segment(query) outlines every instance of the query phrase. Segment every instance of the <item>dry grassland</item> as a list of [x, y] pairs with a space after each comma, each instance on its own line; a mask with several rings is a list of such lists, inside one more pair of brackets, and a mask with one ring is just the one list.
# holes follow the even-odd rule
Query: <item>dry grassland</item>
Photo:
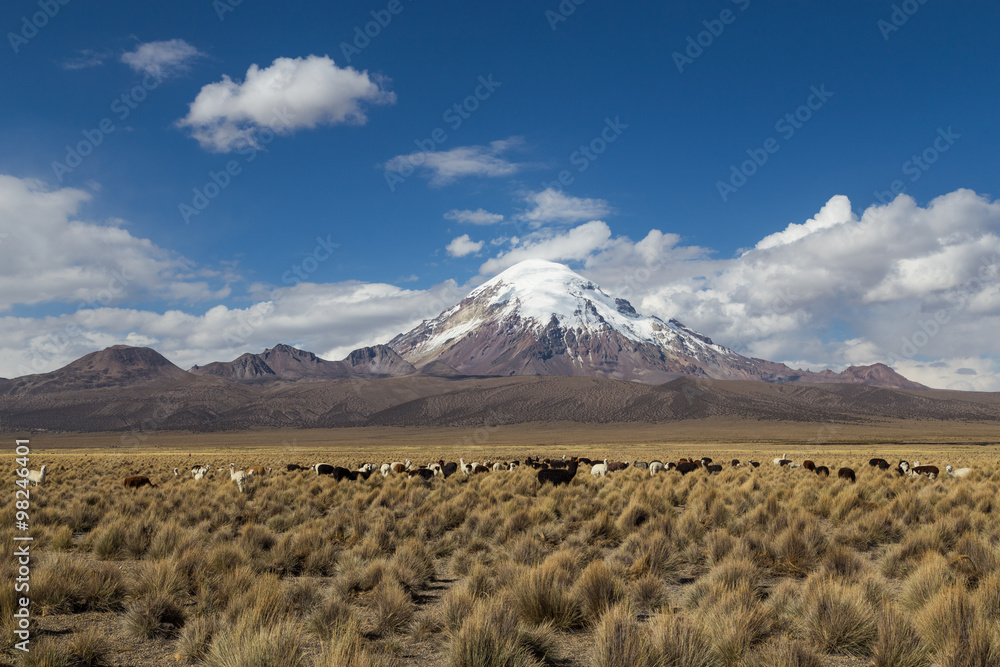
[[[0, 588], [1, 650], [12, 665], [374, 666], [434, 665], [463, 666], [894, 667], [1000, 665], [1000, 458], [996, 446], [851, 445], [706, 443], [616, 439], [551, 427], [548, 432], [491, 430], [483, 443], [470, 430], [433, 444], [416, 432], [402, 442], [369, 433], [370, 441], [321, 443], [316, 432], [218, 437], [194, 449], [199, 436], [160, 433], [139, 449], [75, 449], [107, 440], [33, 438], [32, 468], [48, 464], [48, 477], [31, 497], [32, 549], [31, 595], [35, 631], [31, 654], [14, 656], [10, 626], [15, 594], [11, 583]], [[660, 473], [631, 469], [594, 479], [584, 467], [568, 487], [539, 486], [532, 468], [424, 481], [399, 475], [339, 482], [307, 472], [285, 473], [284, 464], [322, 461], [355, 469], [364, 462], [524, 458], [526, 453], [557, 456], [565, 451], [593, 458], [641, 459], [711, 456], [727, 466], [719, 475]], [[965, 479], [903, 478], [868, 467], [867, 459], [875, 456], [976, 469]], [[189, 473], [196, 462], [222, 468], [229, 464], [275, 466], [241, 495], [223, 469], [198, 482]], [[850, 466], [857, 471], [857, 484], [774, 466], [770, 459], [783, 453], [830, 467]], [[11, 487], [0, 512], [0, 544], [13, 544], [13, 451], [4, 475]], [[121, 480], [131, 474], [149, 475], [157, 488], [123, 489]], [[14, 581], [15, 560], [0, 556], [0, 582]], [[762, 460], [759, 469], [728, 467], [733, 458]]]

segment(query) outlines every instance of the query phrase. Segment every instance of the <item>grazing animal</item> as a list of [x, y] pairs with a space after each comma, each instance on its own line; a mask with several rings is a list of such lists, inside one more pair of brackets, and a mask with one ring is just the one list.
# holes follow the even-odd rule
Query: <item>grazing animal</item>
[[633, 462], [633, 467], [639, 469], [649, 469], [650, 464], [646, 462], [634, 461]]
[[830, 472], [828, 466], [817, 466], [814, 471], [817, 475], [824, 476], [829, 476]]
[[360, 471], [352, 471], [343, 467], [335, 466], [330, 474], [335, 480], [339, 482], [342, 480], [346, 479], [350, 481], [356, 481], [361, 473]]
[[732, 467], [738, 467], [742, 464], [741, 463], [738, 459], [732, 459], [731, 464]]
[[889, 463], [885, 459], [876, 457], [869, 460], [870, 467], [877, 467], [883, 470], [888, 469]]
[[472, 472], [474, 474], [484, 473], [489, 472], [489, 467], [477, 463], [473, 465]]
[[662, 461], [656, 460], [649, 463], [649, 471], [651, 476], [656, 475], [657, 473], [665, 470], [665, 467]]
[[195, 480], [199, 480], [203, 479], [206, 475], [207, 471], [205, 468], [201, 468], [196, 472], [194, 474], [194, 478]]
[[191, 471], [192, 475], [196, 476], [200, 471], [203, 475], [208, 472], [212, 467], [208, 465], [201, 465], [192, 467]]
[[538, 470], [537, 477], [540, 485], [549, 482], [556, 486], [563, 484], [569, 484], [577, 473], [579, 461], [574, 457], [568, 463], [568, 467], [564, 469], [553, 468], [545, 470]]
[[329, 475], [333, 474], [334, 466], [330, 464], [322, 463], [315, 463], [310, 468], [315, 471], [319, 475]]
[[287, 464], [286, 467], [287, 472], [290, 472], [302, 470], [306, 470], [306, 468], [297, 464]]
[[548, 463], [550, 468], [555, 469], [568, 469], [569, 465], [569, 461], [566, 459], [566, 455], [563, 455], [561, 460], [554, 461], [546, 460]]
[[464, 475], [469, 475], [472, 471], [472, 465], [466, 464], [464, 458], [460, 458], [459, 464], [459, 468]]
[[966, 476], [971, 473], [973, 469], [970, 467], [965, 467], [957, 469], [954, 469], [951, 465], [947, 465], [945, 470], [948, 475], [953, 478], [958, 478]]
[[782, 459], [778, 464], [779, 466], [786, 467], [784, 466], [791, 467], [799, 467], [797, 463], [796, 465], [792, 460], [786, 459]]
[[630, 465], [625, 462], [614, 461], [610, 462], [605, 461], [609, 472], [613, 471], [617, 471], [624, 470]]
[[243, 493], [245, 488], [249, 483], [250, 476], [243, 470], [236, 470], [235, 464], [231, 463], [229, 467], [231, 479], [237, 486], [240, 493]]
[[47, 467], [46, 465], [42, 465], [39, 470], [30, 470], [28, 474], [28, 481], [32, 482], [34, 486], [44, 483]]
[[603, 463], [599, 463], [592, 466], [590, 473], [593, 476], [599, 476], [603, 477], [607, 475], [608, 471], [608, 463], [606, 458]]
[[761, 465], [758, 461], [748, 460], [747, 464], [748, 463], [751, 467], [757, 468]]
[[590, 459], [585, 457], [581, 457], [577, 459], [579, 464], [588, 465], [593, 465], [593, 461]]
[[854, 470], [848, 467], [843, 467], [838, 470], [838, 478], [848, 480], [853, 483], [856, 481], [856, 476]]
[[816, 467], [814, 462], [811, 460], [805, 460], [802, 464], [802, 468], [810, 471], [814, 471]]
[[897, 473], [901, 476], [907, 476], [911, 474], [910, 470], [910, 466], [908, 462], [902, 459], [897, 466]]
[[704, 467], [709, 474], [720, 473], [722, 470], [722, 465], [718, 464], [710, 464]]
[[175, 467], [173, 470], [175, 478], [179, 476], [179, 469]]
[[433, 478], [435, 474], [432, 470], [425, 468], [418, 468], [407, 472], [408, 476], [412, 478], [418, 476], [426, 482], [428, 482]]
[[272, 470], [271, 468], [266, 468], [262, 466], [252, 466], [248, 468], [247, 467], [246, 471], [248, 475], [253, 475], [262, 476], [266, 473]]
[[939, 474], [939, 470], [937, 466], [929, 465], [925, 465], [921, 466], [917, 466], [912, 469], [912, 474], [919, 475], [926, 475], [930, 479], [935, 479]]
[[700, 464], [690, 461], [684, 461], [678, 463], [675, 469], [683, 475], [698, 469], [700, 468]]
[[709, 457], [703, 457], [699, 460], [701, 461], [703, 467], [710, 465], [713, 461], [713, 459]]
[[139, 488], [148, 484], [151, 488], [155, 488], [155, 486], [148, 477], [136, 475], [127, 477], [122, 481], [125, 488]]
[[786, 456], [787, 455], [783, 454], [781, 456], [774, 459], [772, 464], [782, 466], [787, 464], [782, 462], [787, 460]]
[[458, 464], [454, 462], [450, 462], [442, 464], [442, 471], [445, 478], [449, 477], [453, 474], [458, 471]]

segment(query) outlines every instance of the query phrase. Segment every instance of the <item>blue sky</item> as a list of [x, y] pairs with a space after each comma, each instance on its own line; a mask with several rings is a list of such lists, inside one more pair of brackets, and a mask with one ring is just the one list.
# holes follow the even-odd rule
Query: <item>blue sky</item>
[[[683, 3], [517, 2], [487, 4], [395, 2], [265, 4], [248, 2], [86, 3], [7, 2], [0, 11], [2, 78], [8, 99], [0, 111], [0, 252], [2, 377], [52, 369], [86, 352], [119, 342], [151, 345], [185, 368], [286, 341], [334, 358], [358, 345], [386, 341], [519, 258], [541, 256], [568, 264], [631, 299], [640, 310], [680, 320], [745, 353], [815, 368], [885, 360], [920, 382], [955, 388], [1000, 389], [991, 327], [1000, 305], [992, 258], [997, 247], [998, 52], [996, 7], [970, 2], [765, 3], [752, 0]], [[77, 166], [70, 150], [88, 151]]]

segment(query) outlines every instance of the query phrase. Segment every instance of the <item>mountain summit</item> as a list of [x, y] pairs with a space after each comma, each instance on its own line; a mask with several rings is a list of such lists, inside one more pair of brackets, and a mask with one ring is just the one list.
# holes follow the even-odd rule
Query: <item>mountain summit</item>
[[659, 384], [682, 376], [721, 379], [744, 379], [774, 382], [842, 382], [911, 388], [922, 387], [892, 372], [866, 373], [854, 368], [850, 374], [798, 372], [782, 364], [745, 357], [684, 326], [675, 319], [666, 320], [638, 313], [627, 300], [608, 295], [596, 284], [561, 264], [543, 260], [527, 260], [511, 267], [473, 290], [462, 302], [390, 341], [389, 346], [417, 368], [439, 361], [465, 375], [535, 375], [594, 376]]

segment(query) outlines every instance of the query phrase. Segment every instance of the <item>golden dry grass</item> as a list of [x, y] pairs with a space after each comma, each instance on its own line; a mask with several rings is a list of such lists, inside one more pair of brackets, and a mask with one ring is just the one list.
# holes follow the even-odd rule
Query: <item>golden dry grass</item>
[[[339, 665], [606, 665], [693, 666], [1000, 665], [1000, 459], [996, 447], [880, 445], [638, 443], [510, 444], [492, 437], [479, 449], [432, 448], [420, 437], [365, 450], [358, 445], [323, 448], [314, 443], [233, 447], [229, 438], [191, 451], [174, 446], [182, 436], [167, 433], [160, 449], [104, 450], [50, 449], [33, 439], [32, 467], [48, 463], [48, 480], [32, 493], [32, 595], [37, 650], [16, 664]], [[507, 459], [569, 452], [596, 458], [673, 460], [680, 456], [759, 459], [761, 468], [725, 468], [720, 475], [660, 473], [631, 469], [594, 479], [584, 467], [568, 487], [539, 486], [531, 468], [425, 482], [399, 475], [339, 482], [307, 472], [284, 473], [284, 463], [323, 461], [356, 469], [362, 462]], [[902, 478], [867, 466], [873, 455], [977, 468], [967, 479]], [[241, 495], [223, 469], [198, 482], [188, 472], [195, 462], [222, 468], [230, 463], [275, 467]], [[850, 466], [857, 471], [857, 484], [770, 464], [781, 453], [831, 467]], [[0, 591], [3, 651], [11, 657], [12, 586]], [[0, 539], [12, 544], [14, 506], [9, 499], [0, 509]], [[123, 489], [120, 480], [131, 474], [149, 475], [157, 488]], [[13, 581], [13, 559], [0, 558], [0, 580]]]

